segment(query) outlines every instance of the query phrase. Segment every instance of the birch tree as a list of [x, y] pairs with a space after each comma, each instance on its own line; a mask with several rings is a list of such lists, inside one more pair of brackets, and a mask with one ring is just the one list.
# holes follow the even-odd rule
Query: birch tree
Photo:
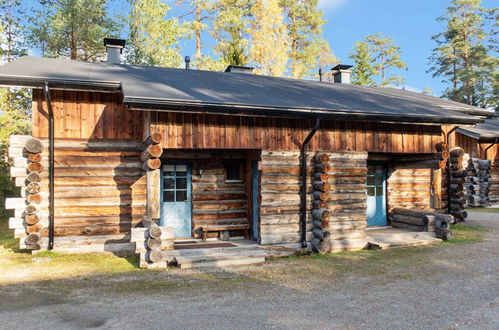
[[317, 10], [318, 0], [280, 0], [280, 4], [286, 17], [286, 23], [289, 36], [291, 49], [289, 53], [290, 62], [290, 75], [294, 78], [301, 78], [308, 74], [313, 69], [317, 69], [317, 59], [321, 48], [317, 46], [326, 41], [321, 41], [322, 27], [325, 23], [322, 11]]
[[251, 42], [251, 47], [249, 53], [249, 59], [255, 65], [256, 73], [265, 75], [278, 76], [283, 76], [286, 70], [286, 65], [288, 58], [288, 52], [290, 48], [290, 44], [281, 9], [278, 4], [278, 0], [256, 0], [251, 9], [253, 19], [249, 31]]

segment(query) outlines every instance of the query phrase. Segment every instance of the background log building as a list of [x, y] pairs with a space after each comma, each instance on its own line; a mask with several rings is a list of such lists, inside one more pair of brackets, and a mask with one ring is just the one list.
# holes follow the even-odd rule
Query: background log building
[[[9, 154], [12, 160], [12, 175], [22, 190], [22, 199], [10, 199], [8, 207], [17, 210], [10, 222], [23, 248], [36, 249], [52, 248], [80, 251], [133, 249], [137, 238], [132, 229], [156, 222], [168, 231], [169, 240], [201, 239], [242, 235], [261, 244], [303, 244], [327, 233], [321, 240], [338, 241], [363, 239], [368, 226], [389, 225], [391, 210], [398, 208], [444, 211], [446, 198], [442, 190], [442, 171], [449, 155], [446, 146], [447, 135], [454, 127], [475, 125], [485, 113], [477, 108], [407, 91], [252, 75], [246, 68], [228, 68], [227, 72], [216, 72], [133, 66], [109, 63], [94, 63], [30, 57], [24, 57], [0, 67], [0, 85], [33, 87], [33, 117], [32, 136], [42, 142], [39, 147], [28, 137], [12, 136]], [[53, 113], [54, 178], [50, 181], [50, 120]], [[144, 251], [154, 251], [154, 244], [165, 247], [165, 242], [149, 240]], [[53, 186], [53, 216], [51, 220], [50, 197], [51, 182]], [[337, 81], [350, 73], [339, 67]], [[307, 162], [302, 166], [303, 154]]]

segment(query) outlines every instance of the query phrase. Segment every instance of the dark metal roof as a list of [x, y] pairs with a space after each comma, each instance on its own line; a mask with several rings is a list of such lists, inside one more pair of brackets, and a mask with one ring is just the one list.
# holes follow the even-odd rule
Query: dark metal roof
[[474, 127], [470, 127], [460, 128], [456, 131], [460, 133], [482, 141], [492, 141], [499, 138], [499, 118], [489, 118], [483, 122], [478, 124]]
[[247, 75], [219, 72], [111, 64], [31, 57], [24, 57], [0, 67], [0, 85], [12, 85], [37, 87], [48, 81], [54, 88], [79, 89], [121, 89], [126, 106], [135, 109], [153, 109], [169, 111], [200, 111], [217, 113], [283, 116], [338, 118], [356, 120], [455, 124], [473, 124], [481, 120], [468, 114], [483, 115], [487, 113], [482, 109], [417, 93], [389, 88], [370, 87], [254, 75]]

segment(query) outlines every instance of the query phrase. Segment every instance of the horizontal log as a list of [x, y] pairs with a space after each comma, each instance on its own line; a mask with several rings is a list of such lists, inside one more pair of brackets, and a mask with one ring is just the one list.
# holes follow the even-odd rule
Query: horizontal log
[[43, 150], [43, 146], [42, 142], [38, 139], [34, 138], [30, 138], [32, 139], [27, 140], [24, 147], [27, 152], [33, 154], [41, 153]]
[[440, 142], [435, 145], [436, 150], [440, 152], [445, 151], [447, 151], [448, 148], [447, 143], [443, 142]]
[[329, 155], [325, 153], [317, 153], [314, 157], [314, 162], [319, 163], [328, 163], [329, 161]]
[[450, 157], [460, 157], [464, 156], [465, 153], [463, 149], [456, 147], [457, 148], [453, 148], [450, 152]]
[[397, 228], [410, 229], [408, 230], [419, 232], [428, 231], [424, 226], [414, 225], [400, 222], [394, 221], [392, 221], [391, 226]]

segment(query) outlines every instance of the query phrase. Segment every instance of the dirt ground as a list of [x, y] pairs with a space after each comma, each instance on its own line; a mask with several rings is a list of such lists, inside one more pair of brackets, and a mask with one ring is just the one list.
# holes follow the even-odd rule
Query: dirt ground
[[262, 328], [421, 329], [499, 329], [499, 213], [472, 213], [468, 222], [490, 228], [482, 242], [463, 244], [443, 244], [436, 246], [360, 252], [311, 257], [276, 259], [256, 267], [210, 271], [124, 271], [119, 273], [89, 274], [81, 276], [36, 277], [20, 272], [16, 281], [0, 282], [0, 328], [9, 329], [21, 328], [28, 329], [77, 329], [90, 328], [121, 329], [126, 328], [171, 329], [200, 328], [207, 329]]

